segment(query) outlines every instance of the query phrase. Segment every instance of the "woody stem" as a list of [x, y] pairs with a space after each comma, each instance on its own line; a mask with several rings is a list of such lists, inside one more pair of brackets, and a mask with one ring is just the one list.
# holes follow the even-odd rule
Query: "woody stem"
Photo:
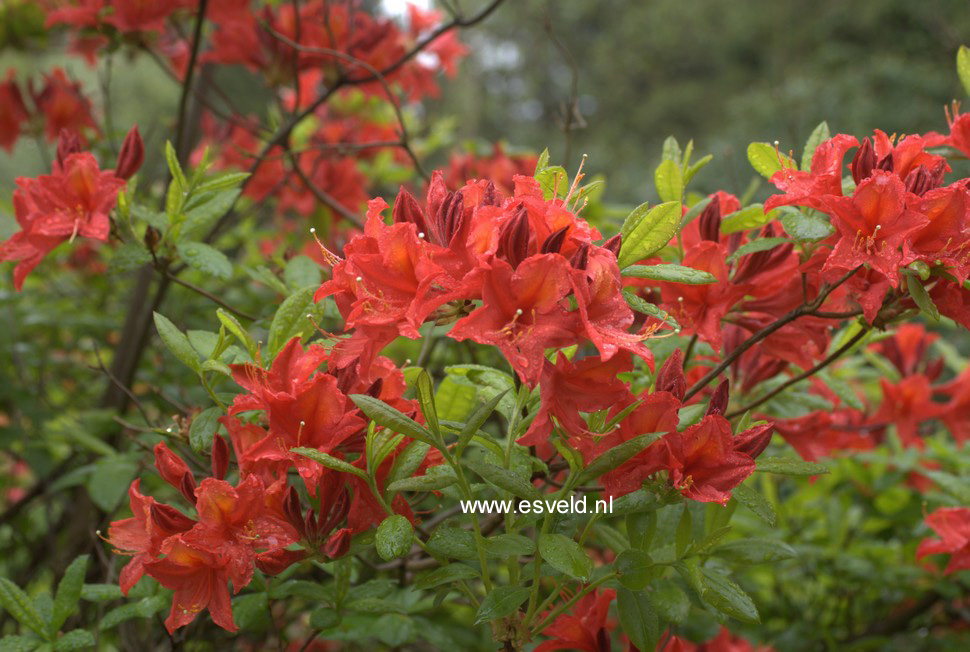
[[729, 419], [738, 416], [766, 402], [789, 387], [813, 375], [833, 362], [849, 350], [869, 332], [867, 328], [860, 331], [835, 351], [813, 367], [793, 377], [753, 402], [725, 415]]
[[742, 343], [723, 359], [723, 361], [706, 374], [692, 387], [684, 394], [683, 401], [685, 402], [700, 391], [713, 380], [718, 377], [745, 352], [755, 344], [763, 340], [781, 328], [803, 316], [814, 314], [817, 309], [821, 307], [831, 293], [855, 274], [862, 267], [860, 266], [851, 270], [833, 284], [824, 287], [813, 301], [800, 305], [774, 322], [764, 327]]

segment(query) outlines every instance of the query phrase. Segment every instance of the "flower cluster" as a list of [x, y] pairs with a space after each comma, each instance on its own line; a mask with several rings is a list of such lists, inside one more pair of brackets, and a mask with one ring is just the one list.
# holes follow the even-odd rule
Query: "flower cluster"
[[18, 261], [14, 274], [15, 288], [20, 290], [27, 275], [50, 251], [63, 242], [79, 236], [106, 242], [111, 228], [110, 213], [114, 207], [120, 190], [141, 165], [143, 157], [143, 147], [137, 127], [133, 127], [122, 146], [115, 171], [102, 170], [92, 153], [81, 151], [77, 137], [63, 130], [51, 174], [33, 178], [18, 178], [13, 198], [15, 217], [21, 229], [0, 245], [0, 261]]

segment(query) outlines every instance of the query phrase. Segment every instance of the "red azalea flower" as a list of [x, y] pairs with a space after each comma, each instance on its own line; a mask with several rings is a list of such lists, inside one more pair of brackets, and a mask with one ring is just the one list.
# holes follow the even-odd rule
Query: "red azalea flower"
[[5, 82], [0, 83], [0, 105], [3, 109], [0, 113], [0, 146], [10, 152], [20, 135], [21, 125], [29, 119], [29, 114], [24, 103], [18, 86], [14, 80], [15, 76], [15, 70], [9, 68]]
[[682, 264], [712, 274], [719, 280], [715, 283], [698, 285], [664, 282], [660, 283], [664, 308], [677, 319], [686, 335], [697, 334], [700, 339], [710, 344], [715, 351], [720, 351], [722, 346], [722, 331], [721, 320], [743, 295], [745, 290], [730, 283], [726, 258], [726, 250], [722, 244], [706, 240], [699, 243], [685, 254]]
[[783, 205], [800, 205], [827, 211], [824, 199], [829, 196], [842, 197], [842, 172], [845, 153], [850, 149], [859, 145], [857, 138], [844, 134], [839, 134], [816, 147], [809, 172], [786, 168], [781, 169], [772, 176], [771, 182], [786, 194], [772, 196], [764, 204], [766, 212]]
[[[160, 582], [164, 587], [174, 590], [171, 612], [164, 624], [170, 633], [192, 622], [198, 613], [208, 608], [213, 621], [227, 631], [233, 632], [238, 629], [233, 620], [228, 586], [231, 558], [223, 552], [212, 552], [186, 542], [180, 536], [172, 538], [165, 558], [145, 563], [145, 572]], [[234, 586], [237, 593], [243, 586]]]
[[610, 631], [612, 624], [607, 621], [610, 606], [617, 595], [613, 589], [597, 590], [576, 601], [570, 613], [563, 613], [540, 633], [552, 639], [542, 642], [535, 648], [535, 652], [550, 652], [558, 650], [572, 650], [586, 652], [607, 652], [611, 651], [610, 638]]
[[904, 445], [923, 448], [924, 444], [919, 435], [919, 425], [925, 421], [939, 417], [943, 411], [943, 406], [932, 401], [932, 391], [929, 380], [923, 373], [902, 378], [896, 385], [885, 379], [880, 379], [883, 396], [883, 402], [879, 410], [873, 417], [873, 421], [891, 423], [896, 425], [897, 434]]
[[960, 507], [938, 509], [925, 518], [926, 523], [941, 538], [938, 540], [926, 539], [921, 542], [916, 554], [916, 559], [921, 559], [926, 556], [936, 554], [950, 554], [951, 558], [944, 572], [948, 574], [970, 568], [970, 508]]
[[609, 408], [618, 404], [628, 404], [633, 398], [626, 383], [616, 375], [632, 370], [632, 360], [629, 354], [618, 354], [606, 361], [599, 357], [589, 357], [574, 363], [560, 352], [555, 365], [545, 360], [540, 383], [541, 408], [527, 431], [518, 441], [521, 445], [537, 445], [545, 443], [554, 426], [553, 417], [569, 438], [581, 438], [593, 436], [580, 412], [590, 413]]
[[70, 80], [62, 69], [56, 68], [44, 77], [46, 84], [39, 93], [32, 93], [35, 106], [46, 118], [45, 130], [48, 140], [53, 141], [57, 139], [62, 130], [76, 133], [83, 138], [84, 131], [89, 129], [95, 132], [99, 131], [91, 112], [91, 102], [82, 94], [80, 84]]
[[941, 262], [947, 265], [962, 283], [970, 274], [970, 230], [966, 219], [970, 211], [970, 193], [962, 182], [950, 186], [931, 190], [910, 204], [911, 208], [928, 219], [928, 223], [904, 242], [906, 259], [919, 259], [929, 263]]
[[899, 286], [899, 266], [905, 262], [899, 248], [905, 241], [912, 241], [912, 234], [930, 222], [927, 218], [909, 208], [906, 201], [907, 195], [903, 182], [892, 173], [876, 170], [871, 176], [860, 183], [852, 197], [828, 197], [824, 201], [833, 223], [841, 236], [826, 264], [826, 268], [834, 267], [845, 270], [866, 264], [886, 276], [894, 288]]
[[68, 155], [62, 166], [55, 163], [53, 174], [40, 176], [36, 179], [22, 178], [15, 179], [18, 187], [13, 196], [15, 216], [22, 229], [0, 245], [0, 261], [9, 260], [20, 261], [14, 272], [15, 287], [19, 291], [27, 275], [49, 251], [62, 242], [78, 235], [103, 241], [107, 240], [110, 227], [109, 214], [115, 204], [118, 193], [125, 183], [111, 172], [99, 170], [97, 162], [90, 153], [82, 152]]
[[120, 31], [163, 31], [165, 27], [165, 21], [175, 10], [196, 4], [185, 0], [113, 0], [112, 5], [113, 11], [104, 18], [104, 22], [113, 25]]
[[970, 439], [970, 369], [969, 367], [948, 383], [933, 390], [948, 395], [949, 399], [944, 406], [939, 417], [955, 440], [962, 445]]
[[551, 347], [567, 346], [575, 342], [575, 324], [573, 318], [562, 305], [562, 301], [571, 289], [569, 280], [570, 266], [560, 254], [541, 254], [526, 259], [515, 269], [505, 261], [497, 258], [492, 261], [490, 269], [484, 274], [483, 304], [470, 315], [457, 322], [449, 334], [451, 338], [460, 341], [467, 339], [498, 347], [523, 381], [534, 387], [543, 368], [544, 350]]
[[774, 420], [774, 428], [795, 450], [805, 461], [814, 461], [831, 456], [835, 452], [847, 450], [870, 450], [880, 443], [884, 427], [875, 428], [870, 426], [871, 420], [857, 410], [847, 409], [832, 412], [818, 411], [796, 418]]

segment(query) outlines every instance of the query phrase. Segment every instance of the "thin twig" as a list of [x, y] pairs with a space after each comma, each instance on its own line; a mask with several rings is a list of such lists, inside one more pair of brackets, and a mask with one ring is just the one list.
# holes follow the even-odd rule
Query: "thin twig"
[[163, 275], [170, 280], [207, 298], [228, 311], [238, 316], [251, 321], [257, 320], [258, 318], [228, 304], [218, 297], [203, 289], [191, 283], [180, 278], [168, 270], [162, 270]]

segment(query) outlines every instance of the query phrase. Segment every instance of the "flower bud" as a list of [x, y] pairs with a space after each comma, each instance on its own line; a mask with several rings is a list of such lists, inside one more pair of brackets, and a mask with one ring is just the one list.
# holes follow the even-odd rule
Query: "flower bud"
[[434, 233], [436, 237], [436, 242], [443, 246], [448, 246], [455, 234], [459, 232], [463, 223], [464, 215], [464, 198], [461, 191], [449, 193], [442, 202], [435, 217]]
[[56, 152], [56, 161], [57, 167], [62, 168], [68, 156], [72, 154], [79, 153], [81, 150], [80, 140], [76, 132], [70, 131], [62, 128], [60, 132]]
[[153, 503], [150, 509], [150, 516], [153, 523], [162, 533], [166, 537], [177, 533], [184, 532], [192, 528], [196, 522], [174, 507], [165, 504]]
[[302, 537], [306, 537], [307, 534], [298, 492], [293, 486], [288, 486], [282, 502], [282, 510], [286, 519], [298, 532]]
[[721, 212], [720, 207], [720, 203], [717, 197], [712, 197], [710, 201], [701, 214], [699, 218], [699, 232], [701, 239], [715, 242], [719, 242], [720, 238]]
[[716, 415], [723, 415], [727, 408], [729, 400], [729, 381], [725, 378], [715, 389], [712, 394], [709, 402], [709, 406], [705, 416]]
[[506, 260], [515, 269], [528, 255], [528, 249], [530, 233], [530, 225], [526, 208], [521, 207], [514, 217], [509, 220], [502, 226], [499, 236], [498, 254]]
[[495, 184], [489, 180], [485, 187], [482, 198], [480, 202], [480, 206], [500, 206], [500, 201]]
[[303, 529], [309, 537], [314, 537], [319, 534], [318, 521], [312, 508], [307, 510], [303, 522]]
[[365, 393], [370, 396], [379, 399], [383, 384], [383, 378], [378, 378], [369, 386]]
[[876, 168], [877, 169], [889, 172], [893, 172], [894, 168], [894, 161], [892, 156], [892, 152], [886, 154], [883, 158], [878, 161]]
[[736, 435], [734, 442], [734, 450], [748, 455], [753, 459], [758, 457], [770, 443], [774, 429], [774, 424], [763, 424], [765, 425], [756, 426]]
[[582, 243], [579, 247], [573, 254], [570, 259], [570, 265], [577, 270], [585, 271], [588, 265], [589, 255], [589, 245], [586, 243]]
[[622, 245], [622, 234], [619, 233], [614, 236], [610, 238], [603, 243], [602, 247], [612, 252], [616, 256], [618, 256]]
[[417, 201], [412, 194], [402, 187], [396, 197], [392, 211], [392, 218], [395, 223], [412, 223], [416, 225], [419, 232], [428, 233], [428, 229], [423, 211]]
[[194, 477], [191, 472], [187, 471], [182, 478], [178, 488], [182, 494], [188, 501], [194, 505], [196, 502], [196, 498], [195, 491], [196, 487]]
[[542, 244], [540, 248], [540, 253], [544, 254], [549, 253], [559, 253], [565, 240], [567, 234], [570, 228], [570, 225], [566, 225], [549, 235]]
[[328, 558], [333, 559], [343, 556], [349, 550], [351, 539], [351, 532], [349, 528], [343, 528], [335, 533], [326, 543], [323, 548], [323, 552]]
[[875, 155], [871, 142], [869, 138], [865, 138], [858, 149], [849, 166], [854, 180], [857, 185], [870, 176], [876, 164]]
[[118, 159], [114, 175], [121, 179], [128, 180], [136, 173], [143, 163], [144, 157], [144, 145], [138, 129], [136, 124], [129, 131], [124, 140], [119, 152]]
[[213, 443], [211, 453], [211, 468], [213, 477], [220, 480], [224, 479], [228, 471], [230, 460], [230, 453], [228, 445], [226, 441], [223, 437], [216, 435], [213, 439]]
[[284, 548], [276, 548], [257, 555], [255, 561], [256, 566], [263, 572], [272, 576], [277, 575], [296, 563], [302, 560], [307, 556], [307, 552], [303, 550], [288, 550]]
[[656, 390], [668, 392], [674, 395], [678, 401], [682, 400], [687, 390], [687, 379], [683, 368], [684, 360], [684, 353], [679, 349], [675, 349], [672, 354], [668, 357], [657, 374], [656, 383]]
[[164, 442], [160, 442], [154, 447], [155, 462], [155, 466], [164, 480], [176, 489], [180, 489], [183, 481], [184, 474], [191, 474], [187, 465], [180, 457], [170, 450]]
[[349, 511], [350, 501], [349, 493], [344, 488], [339, 494], [331, 507], [326, 519], [321, 519], [319, 526], [319, 531], [323, 533], [327, 533], [333, 530], [338, 524], [344, 520]]

